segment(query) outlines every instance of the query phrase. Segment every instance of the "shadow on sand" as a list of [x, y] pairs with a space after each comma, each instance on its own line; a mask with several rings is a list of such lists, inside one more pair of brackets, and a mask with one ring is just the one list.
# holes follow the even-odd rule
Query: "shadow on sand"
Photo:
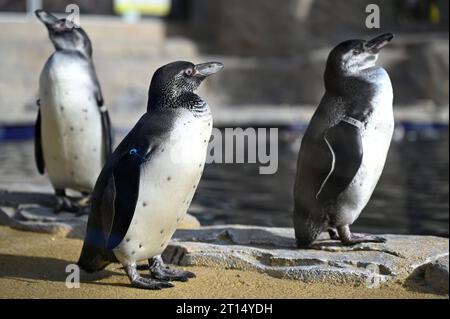
[[[65, 282], [69, 273], [65, 271], [68, 264], [73, 264], [73, 262], [49, 257], [24, 256], [5, 254], [0, 254], [0, 278], [11, 278], [24, 281], [33, 280], [40, 280], [56, 282]], [[94, 274], [88, 274], [82, 271], [80, 272], [81, 282], [91, 282], [109, 277], [118, 273], [107, 270], [104, 270]]]

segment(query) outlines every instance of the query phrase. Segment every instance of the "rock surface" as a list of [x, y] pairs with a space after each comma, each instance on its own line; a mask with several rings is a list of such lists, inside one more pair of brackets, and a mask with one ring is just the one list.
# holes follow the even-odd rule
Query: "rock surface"
[[435, 291], [439, 291], [448, 294], [449, 290], [449, 255], [438, 259], [426, 265], [425, 272], [425, 281], [429, 287]]
[[417, 288], [423, 292], [433, 293], [438, 294], [449, 294], [449, 259], [448, 252], [437, 258], [432, 258], [428, 260], [424, 263], [415, 268], [411, 275], [407, 278], [406, 283], [407, 286], [412, 287], [418, 290]]
[[[388, 241], [384, 244], [361, 244], [350, 247], [343, 246], [338, 242], [330, 240], [324, 233], [312, 248], [307, 250], [296, 249], [293, 229], [286, 228], [271, 228], [243, 226], [212, 226], [202, 228], [198, 230], [178, 230], [175, 234], [172, 241], [162, 257], [168, 262], [184, 266], [209, 266], [262, 272], [277, 278], [286, 278], [311, 282], [326, 282], [349, 283], [371, 287], [378, 287], [381, 283], [391, 280], [405, 281], [417, 268], [434, 261], [443, 256], [448, 256], [449, 246], [448, 239], [428, 236], [383, 235]], [[434, 281], [441, 282], [441, 277], [433, 276]]]
[[[82, 239], [84, 238], [88, 215], [77, 216], [73, 213], [63, 212], [55, 214], [53, 208], [55, 204], [54, 196], [47, 194], [35, 194], [31, 193], [26, 196], [22, 193], [10, 193], [4, 192], [0, 194], [0, 225], [6, 225], [16, 229], [36, 232], [47, 233], [61, 237], [78, 238]], [[200, 227], [200, 223], [194, 216], [187, 214], [185, 218], [179, 223], [179, 229], [195, 229]]]
[[[384, 282], [395, 280], [403, 283], [414, 282], [424, 286], [426, 290], [448, 295], [449, 261], [449, 242], [447, 238], [427, 236], [393, 235], [383, 235], [388, 241], [383, 244], [366, 243], [349, 247], [329, 239], [327, 234], [323, 233], [310, 249], [296, 249], [293, 229], [234, 225], [201, 227], [195, 217], [188, 215], [177, 230], [163, 256], [167, 262], [184, 266], [205, 266], [231, 269], [255, 271], [275, 277], [310, 282], [346, 283], [374, 288], [378, 287]], [[88, 215], [78, 217], [71, 213], [54, 213], [52, 208], [53, 196], [32, 194], [25, 199], [22, 195], [3, 193], [0, 197], [0, 224], [21, 230], [47, 233], [62, 237], [83, 239]]]
[[80, 238], [84, 237], [85, 230], [88, 216], [86, 215], [77, 217], [75, 214], [63, 212], [56, 214], [52, 208], [34, 204], [30, 204], [26, 205], [20, 205], [16, 207], [0, 206], [0, 224], [9, 226], [15, 229], [52, 234], [59, 237]]
[[186, 214], [184, 218], [180, 221], [178, 225], [178, 229], [199, 229], [201, 225], [197, 218], [189, 214]]

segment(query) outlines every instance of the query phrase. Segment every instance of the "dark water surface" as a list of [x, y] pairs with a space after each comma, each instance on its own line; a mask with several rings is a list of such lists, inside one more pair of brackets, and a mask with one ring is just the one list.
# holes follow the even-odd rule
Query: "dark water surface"
[[[381, 179], [370, 202], [352, 228], [355, 231], [377, 233], [420, 234], [449, 236], [449, 139], [448, 126], [412, 126], [405, 124], [398, 127], [388, 157], [385, 169]], [[260, 175], [258, 164], [212, 164], [206, 165], [205, 171], [190, 210], [204, 225], [221, 224], [242, 224], [291, 227], [293, 197], [292, 192], [296, 169], [296, 163], [301, 132], [297, 129], [280, 129], [279, 164], [277, 173], [273, 175]], [[48, 182], [36, 172], [33, 155], [33, 142], [28, 139], [24, 141], [0, 141], [0, 188], [7, 188], [10, 183], [27, 183], [39, 185]]]
[[[353, 230], [361, 232], [440, 235], [449, 237], [449, 140], [448, 127], [410, 127], [406, 125], [396, 129], [396, 138], [393, 142], [389, 152], [387, 162], [382, 176], [370, 202], [353, 226]], [[191, 209], [203, 224], [246, 224], [291, 227], [293, 200], [292, 192], [296, 170], [296, 163], [300, 141], [293, 142], [300, 133], [280, 131], [279, 168], [275, 175], [259, 175], [257, 164], [213, 164], [207, 165]]]

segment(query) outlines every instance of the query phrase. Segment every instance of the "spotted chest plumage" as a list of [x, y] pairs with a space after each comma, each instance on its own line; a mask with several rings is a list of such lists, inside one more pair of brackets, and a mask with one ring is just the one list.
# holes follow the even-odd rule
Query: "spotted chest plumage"
[[41, 127], [43, 155], [50, 180], [55, 188], [72, 188], [77, 190], [88, 191], [92, 190], [103, 163], [103, 143], [101, 117], [95, 96], [95, 83], [89, 72], [89, 63], [78, 54], [62, 52], [57, 52], [50, 58], [41, 74], [40, 81], [40, 106], [42, 122]]

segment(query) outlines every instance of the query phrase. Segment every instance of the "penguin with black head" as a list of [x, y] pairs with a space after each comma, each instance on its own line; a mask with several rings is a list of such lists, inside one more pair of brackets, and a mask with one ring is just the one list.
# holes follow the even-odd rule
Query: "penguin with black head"
[[[39, 109], [35, 129], [35, 158], [38, 170], [42, 175], [46, 170], [57, 196], [58, 204], [55, 210], [78, 211], [85, 208], [89, 194], [93, 189], [97, 177], [104, 163], [111, 153], [112, 142], [110, 121], [92, 59], [92, 45], [86, 33], [81, 27], [66, 19], [59, 19], [53, 15], [43, 10], [37, 10], [35, 14], [48, 30], [49, 37], [54, 46], [55, 51], [48, 59], [41, 73], [39, 83]], [[71, 201], [66, 195], [66, 189], [78, 190], [85, 195], [84, 200], [79, 202]]]
[[294, 212], [294, 223], [296, 239], [299, 247], [309, 247], [321, 232], [328, 229], [331, 238], [341, 240], [342, 244], [351, 245], [364, 242], [385, 242], [383, 238], [377, 236], [352, 234], [349, 228], [359, 216], [370, 199], [383, 170], [394, 130], [393, 103], [393, 91], [389, 75], [382, 67], [376, 66], [376, 62], [381, 49], [393, 39], [393, 35], [388, 32], [369, 41], [361, 40], [351, 40], [343, 42], [334, 48], [329, 55], [324, 76], [326, 92], [310, 122], [302, 141], [297, 164], [297, 173], [294, 194], [295, 203]]
[[[172, 287], [171, 280], [186, 281], [194, 276], [193, 273], [166, 267], [162, 261], [161, 254], [167, 246], [180, 221], [184, 218], [201, 177], [205, 163], [207, 147], [212, 131], [212, 115], [208, 104], [194, 92], [207, 77], [223, 69], [223, 63], [215, 62], [194, 65], [194, 63], [180, 61], [165, 65], [157, 70], [152, 78], [149, 90], [147, 111], [119, 145], [108, 160], [97, 181], [92, 198], [92, 212], [89, 217], [86, 236], [78, 265], [87, 272], [94, 272], [102, 269], [112, 262], [119, 261], [124, 267], [132, 286], [147, 289], [159, 289]], [[137, 261], [148, 260], [151, 278], [141, 276], [137, 270]]]

